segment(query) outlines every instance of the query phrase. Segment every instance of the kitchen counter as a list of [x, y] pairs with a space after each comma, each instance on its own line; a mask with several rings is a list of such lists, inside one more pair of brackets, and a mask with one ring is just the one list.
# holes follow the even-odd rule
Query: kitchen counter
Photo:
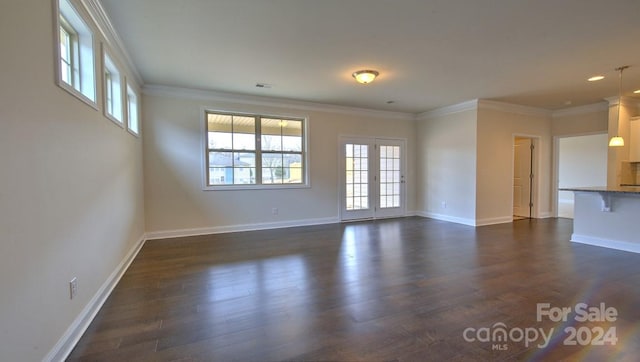
[[581, 243], [633, 252], [640, 253], [640, 186], [620, 186], [618, 187], [588, 187], [560, 188], [561, 191], [573, 191], [575, 195], [574, 208], [574, 227], [571, 241]]
[[602, 193], [600, 192], [609, 193], [632, 194], [636, 194], [640, 195], [640, 186], [632, 185], [623, 185], [616, 187], [585, 187], [565, 188], [561, 188], [558, 190], [563, 191], [586, 192], [591, 192]]

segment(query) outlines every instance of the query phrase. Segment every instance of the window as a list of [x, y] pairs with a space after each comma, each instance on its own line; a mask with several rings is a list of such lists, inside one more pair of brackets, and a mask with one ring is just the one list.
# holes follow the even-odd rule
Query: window
[[135, 92], [129, 84], [127, 84], [127, 127], [129, 131], [135, 135], [139, 135], [140, 131], [139, 127], [138, 110], [137, 96]]
[[113, 61], [105, 51], [104, 53], [104, 76], [105, 110], [105, 115], [121, 126], [123, 123], [122, 90], [122, 85], [120, 73], [118, 69]]
[[224, 113], [205, 111], [206, 131], [206, 186], [263, 185], [274, 187], [299, 186], [307, 184], [306, 165], [305, 120], [296, 118]]
[[57, 80], [58, 85], [72, 94], [89, 104], [95, 107], [96, 95], [95, 69], [93, 39], [92, 31], [70, 2], [69, 0], [59, 0], [57, 29], [56, 33], [58, 37], [57, 48], [58, 73]]
[[60, 22], [61, 23], [59, 31], [60, 43], [60, 75], [63, 82], [71, 86], [78, 82], [79, 78], [77, 65], [78, 63], [77, 59], [75, 58], [78, 53], [77, 44], [78, 46], [77, 34], [64, 18], [61, 17]]

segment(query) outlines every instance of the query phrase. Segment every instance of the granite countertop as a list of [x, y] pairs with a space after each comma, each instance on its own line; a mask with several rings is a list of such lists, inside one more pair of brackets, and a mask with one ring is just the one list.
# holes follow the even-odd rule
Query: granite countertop
[[559, 188], [560, 191], [573, 191], [584, 192], [607, 193], [630, 194], [635, 194], [640, 195], [640, 186], [626, 186], [610, 187], [600, 186], [598, 187], [571, 187]]

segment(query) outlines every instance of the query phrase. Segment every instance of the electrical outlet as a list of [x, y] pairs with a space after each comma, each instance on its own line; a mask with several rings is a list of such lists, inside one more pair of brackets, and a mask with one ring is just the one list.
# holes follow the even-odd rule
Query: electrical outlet
[[74, 277], [69, 283], [70, 300], [71, 299], [73, 299], [77, 294], [78, 288], [78, 284], [77, 277]]
[[279, 208], [272, 208], [272, 215], [278, 215], [279, 210], [277, 209]]
[[441, 203], [441, 207], [444, 209], [448, 208], [447, 207], [447, 205], [446, 201], [442, 201]]

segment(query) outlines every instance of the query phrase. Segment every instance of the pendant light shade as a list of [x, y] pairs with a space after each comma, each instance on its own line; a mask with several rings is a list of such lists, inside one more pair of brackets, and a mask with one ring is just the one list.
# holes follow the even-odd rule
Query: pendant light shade
[[624, 146], [624, 140], [623, 138], [619, 136], [614, 136], [616, 137], [612, 137], [609, 142], [609, 147], [619, 147]]

